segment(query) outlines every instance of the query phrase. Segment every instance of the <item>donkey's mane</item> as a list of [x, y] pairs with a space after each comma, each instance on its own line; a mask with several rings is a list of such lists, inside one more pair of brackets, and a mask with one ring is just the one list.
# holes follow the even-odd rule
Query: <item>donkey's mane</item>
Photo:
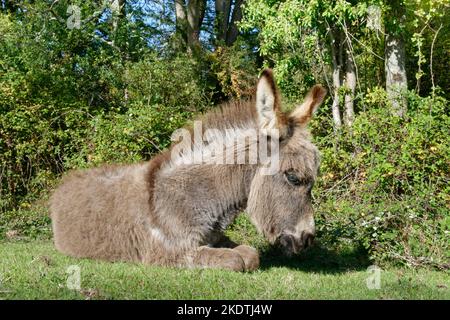
[[[183, 127], [193, 135], [193, 123], [200, 120], [203, 132], [208, 129], [215, 129], [222, 131], [232, 129], [240, 130], [245, 129], [257, 129], [257, 122], [256, 117], [257, 117], [254, 99], [249, 99], [245, 100], [234, 100], [223, 103], [203, 114], [195, 118], [193, 122]], [[173, 148], [178, 143], [172, 143], [168, 150], [166, 150], [154, 157], [150, 162], [155, 164], [152, 167], [157, 170], [164, 164], [170, 161], [170, 154]]]
[[256, 117], [257, 117], [254, 98], [247, 100], [235, 100], [223, 103], [196, 119], [202, 121], [202, 125], [205, 130], [210, 128], [220, 130], [229, 129], [256, 128]]
[[[234, 100], [223, 103], [196, 118], [194, 121], [201, 121], [203, 131], [207, 129], [217, 129], [221, 131], [229, 129], [254, 129], [257, 127], [255, 99], [249, 99], [245, 100]], [[158, 154], [151, 159], [149, 165], [147, 177], [147, 181], [150, 194], [150, 203], [153, 208], [153, 196], [155, 185], [156, 177], [161, 168], [170, 164], [171, 160], [171, 152], [176, 143], [172, 143], [168, 149]], [[192, 123], [183, 128], [186, 129], [192, 134], [193, 130]]]

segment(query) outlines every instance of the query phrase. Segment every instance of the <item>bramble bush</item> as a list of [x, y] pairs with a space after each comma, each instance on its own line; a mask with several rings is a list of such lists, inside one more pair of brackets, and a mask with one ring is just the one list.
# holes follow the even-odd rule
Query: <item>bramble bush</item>
[[159, 105], [143, 105], [139, 103], [127, 109], [127, 113], [113, 113], [97, 116], [89, 122], [89, 126], [91, 134], [84, 138], [84, 143], [79, 152], [72, 155], [65, 161], [66, 168], [92, 167], [104, 163], [131, 163], [150, 159], [155, 154], [167, 147], [170, 143], [171, 134], [185, 123], [188, 113], [179, 109], [167, 107]]
[[365, 110], [359, 113], [352, 128], [334, 132], [327, 108], [323, 109], [320, 116], [313, 121], [313, 132], [319, 148], [322, 154], [321, 175], [315, 191], [319, 238], [326, 244], [338, 247], [347, 244], [363, 246], [374, 261], [381, 263], [394, 260], [413, 266], [427, 265], [442, 268], [449, 268], [450, 248], [449, 238], [450, 220], [449, 210], [450, 200], [449, 168], [450, 148], [448, 141], [450, 122], [448, 102], [442, 97], [420, 97], [412, 93], [408, 94], [409, 111], [405, 118], [391, 116], [386, 100], [385, 91], [380, 88], [368, 92], [364, 98]]
[[[101, 162], [128, 162], [146, 159], [168, 144], [172, 132], [193, 115], [210, 105], [210, 95], [197, 61], [186, 54], [161, 57], [147, 51], [139, 61], [123, 61], [119, 55], [103, 50], [95, 55], [83, 51], [73, 54], [64, 54], [63, 58], [57, 55], [41, 54], [43, 44], [31, 38], [5, 15], [0, 15], [0, 115], [0, 213], [13, 211], [44, 196], [62, 172], [72, 168], [93, 166]], [[59, 42], [67, 41], [71, 46], [73, 33], [69, 32], [66, 40], [62, 34]], [[27, 46], [15, 46], [17, 37], [29, 42]], [[44, 32], [41, 36], [54, 36]]]
[[232, 47], [219, 47], [213, 52], [206, 56], [206, 60], [209, 61], [211, 74], [221, 91], [216, 94], [226, 99], [231, 99], [250, 98], [255, 92], [255, 84], [257, 79], [257, 75], [254, 70], [258, 70], [256, 63], [256, 59], [255, 55], [244, 41], [238, 40]]

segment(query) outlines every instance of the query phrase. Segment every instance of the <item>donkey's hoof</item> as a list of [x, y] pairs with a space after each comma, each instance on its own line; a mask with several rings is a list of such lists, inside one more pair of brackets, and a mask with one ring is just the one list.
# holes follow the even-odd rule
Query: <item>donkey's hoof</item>
[[256, 249], [247, 245], [240, 245], [232, 249], [239, 253], [244, 261], [245, 265], [245, 270], [248, 271], [253, 271], [259, 268], [260, 261], [259, 259], [259, 255]]
[[238, 272], [241, 272], [246, 270], [246, 265], [242, 256], [238, 253], [231, 250], [230, 250], [225, 251], [221, 257], [221, 261], [218, 266], [221, 268], [230, 270]]

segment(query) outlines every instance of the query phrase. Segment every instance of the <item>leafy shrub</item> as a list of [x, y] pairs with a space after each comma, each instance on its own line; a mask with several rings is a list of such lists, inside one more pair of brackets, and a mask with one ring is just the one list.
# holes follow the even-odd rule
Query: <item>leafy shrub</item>
[[191, 113], [176, 108], [157, 105], [146, 106], [138, 103], [128, 109], [125, 114], [111, 113], [97, 116], [89, 122], [90, 134], [85, 137], [84, 144], [80, 152], [73, 154], [67, 158], [66, 164], [68, 168], [74, 168], [92, 166], [98, 165], [104, 163], [130, 163], [150, 159], [151, 156], [165, 148], [170, 144], [170, 138], [173, 131], [182, 126]]
[[391, 260], [401, 261], [411, 265], [430, 265], [444, 267], [449, 257], [450, 249], [448, 238], [449, 232], [449, 169], [450, 147], [448, 143], [448, 131], [450, 120], [447, 101], [442, 98], [423, 98], [411, 93], [409, 97], [409, 113], [404, 119], [390, 115], [383, 89], [376, 89], [365, 96], [366, 111], [359, 114], [352, 128], [336, 133], [331, 131], [332, 126], [323, 126], [324, 118], [315, 120], [313, 129], [322, 155], [321, 175], [316, 192], [319, 231], [323, 241], [335, 246], [350, 243], [365, 246], [372, 259], [381, 263]]
[[[31, 202], [42, 197], [62, 172], [73, 167], [95, 165], [103, 161], [114, 161], [123, 162], [147, 159], [154, 153], [167, 145], [171, 132], [182, 124], [186, 118], [208, 106], [209, 102], [207, 87], [197, 62], [189, 56], [159, 57], [146, 50], [141, 51], [141, 60], [127, 59], [107, 46], [91, 45], [93, 40], [91, 34], [59, 27], [57, 21], [46, 21], [44, 15], [33, 16], [31, 20], [17, 21], [1, 13], [0, 21], [0, 212], [19, 210], [21, 204]], [[17, 39], [21, 39], [24, 45], [17, 46]]]
[[128, 92], [130, 101], [138, 101], [146, 105], [163, 105], [168, 108], [173, 107], [178, 107], [178, 110], [183, 110], [195, 112], [200, 110], [209, 104], [210, 96], [208, 92], [208, 85], [200, 71], [200, 63], [186, 55], [179, 55], [164, 59], [151, 54], [140, 61], [129, 65], [124, 77]]
[[41, 239], [49, 239], [51, 235], [50, 219], [48, 215], [45, 207], [37, 208], [32, 208], [30, 204], [26, 202], [22, 202], [21, 207], [18, 209], [12, 210], [2, 213], [2, 220], [0, 224], [0, 240], [6, 239], [11, 241], [18, 240]]
[[250, 48], [240, 41], [237, 41], [232, 47], [219, 47], [212, 53], [208, 57], [210, 64], [211, 71], [223, 97], [227, 99], [234, 98], [240, 99], [252, 96], [254, 94], [255, 84], [257, 79], [256, 74], [257, 67], [254, 53], [252, 53]]
[[[74, 105], [64, 108], [59, 108], [55, 105], [45, 105], [26, 101], [15, 103], [0, 103], [0, 110], [1, 114], [0, 121], [0, 157], [1, 173], [0, 177], [1, 191], [0, 212], [18, 207], [25, 198], [29, 201], [39, 198], [41, 190], [47, 189], [51, 180], [63, 169], [63, 159], [65, 155], [75, 152], [77, 139], [85, 133], [83, 127], [88, 116], [86, 112]], [[2, 96], [0, 92], [0, 101]]]

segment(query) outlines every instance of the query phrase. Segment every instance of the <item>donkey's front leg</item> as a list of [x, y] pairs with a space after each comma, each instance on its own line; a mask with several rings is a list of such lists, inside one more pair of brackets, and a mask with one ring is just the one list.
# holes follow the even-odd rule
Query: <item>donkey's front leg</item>
[[260, 262], [258, 251], [254, 248], [250, 246], [246, 245], [239, 245], [224, 235], [222, 235], [220, 241], [214, 246], [221, 247], [230, 248], [239, 253], [244, 261], [245, 265], [245, 271], [252, 271], [258, 269]]
[[226, 269], [234, 271], [245, 271], [245, 263], [239, 252], [229, 248], [214, 248], [206, 246], [202, 246], [194, 250], [190, 256], [191, 263], [188, 263], [194, 267], [200, 267], [215, 268]]
[[245, 270], [248, 271], [253, 271], [259, 268], [260, 263], [258, 251], [254, 248], [250, 246], [246, 245], [240, 245], [232, 249], [233, 250], [239, 253], [244, 261], [245, 265]]

